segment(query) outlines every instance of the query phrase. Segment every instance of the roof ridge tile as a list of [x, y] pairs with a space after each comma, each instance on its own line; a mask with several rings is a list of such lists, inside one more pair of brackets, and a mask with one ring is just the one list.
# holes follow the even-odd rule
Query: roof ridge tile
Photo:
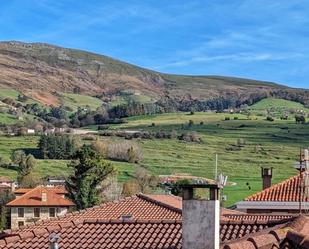
[[140, 194], [137, 194], [137, 198], [138, 197], [142, 199], [153, 203], [162, 207], [167, 208], [173, 211], [180, 213], [182, 213], [182, 210], [166, 203], [156, 200], [152, 198], [151, 197], [151, 196], [146, 195], [142, 193], [138, 193]]

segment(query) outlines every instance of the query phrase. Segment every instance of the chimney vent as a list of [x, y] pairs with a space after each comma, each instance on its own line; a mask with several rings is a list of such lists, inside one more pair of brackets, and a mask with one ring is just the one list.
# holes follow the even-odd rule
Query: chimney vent
[[41, 197], [42, 202], [46, 202], [47, 200], [47, 193], [46, 192], [42, 192]]
[[262, 178], [263, 190], [268, 188], [271, 187], [272, 171], [273, 168], [272, 167], [270, 168], [265, 168], [261, 167], [261, 176]]
[[53, 233], [49, 235], [50, 249], [59, 249], [59, 246], [58, 241], [60, 240], [60, 236], [54, 233]]
[[133, 220], [133, 216], [130, 214], [125, 214], [121, 215], [120, 219], [123, 221], [129, 221]]
[[[182, 212], [182, 233], [183, 249], [219, 249], [219, 242], [220, 236], [219, 232], [220, 224], [220, 210], [219, 191], [220, 187], [216, 184], [193, 184], [189, 185], [185, 185], [181, 186], [183, 191]], [[194, 199], [194, 188], [204, 188], [209, 189], [209, 200]]]

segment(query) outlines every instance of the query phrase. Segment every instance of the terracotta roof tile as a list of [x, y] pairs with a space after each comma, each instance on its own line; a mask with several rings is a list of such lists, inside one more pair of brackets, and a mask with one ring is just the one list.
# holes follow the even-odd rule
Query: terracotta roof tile
[[[302, 176], [298, 175], [296, 175], [282, 182], [272, 186], [271, 187], [261, 191], [246, 198], [245, 201], [276, 201], [283, 202], [288, 201], [292, 202], [299, 201], [300, 192], [301, 188], [302, 179], [303, 175]], [[305, 197], [302, 194], [302, 200], [308, 202], [309, 198]]]
[[[173, 197], [161, 197], [157, 196], [153, 199], [149, 196], [138, 195], [98, 206], [50, 220], [41, 222], [36, 225], [28, 226], [20, 230], [10, 231], [6, 231], [8, 236], [18, 236], [18, 241], [14, 238], [14, 245], [8, 241], [10, 243], [3, 248], [47, 248], [48, 242], [48, 236], [51, 232], [55, 232], [61, 236], [60, 248], [163, 248], [181, 248], [181, 209], [175, 206]], [[274, 245], [285, 237], [288, 230], [281, 229], [288, 220], [295, 219], [295, 217], [288, 217], [288, 219], [279, 219], [274, 215], [268, 216], [250, 215], [232, 211], [229, 215], [228, 211], [221, 217], [220, 234], [220, 238], [226, 248], [251, 249], [256, 245], [260, 246], [267, 242]], [[306, 226], [307, 220], [297, 219], [289, 225], [291, 230], [295, 229], [300, 232], [308, 231]], [[121, 215], [127, 215], [129, 214], [133, 217], [130, 219], [121, 219]], [[5, 238], [0, 240], [0, 246], [3, 241], [7, 244]], [[171, 199], [171, 203], [167, 202]]]
[[[10, 207], [15, 206], [74, 206], [73, 202], [61, 196], [61, 195], [66, 192], [62, 188], [54, 187], [52, 188], [39, 186], [33, 189], [26, 192], [26, 193], [12, 201], [6, 205]], [[47, 200], [45, 201], [42, 200], [42, 193], [45, 192], [46, 194]]]

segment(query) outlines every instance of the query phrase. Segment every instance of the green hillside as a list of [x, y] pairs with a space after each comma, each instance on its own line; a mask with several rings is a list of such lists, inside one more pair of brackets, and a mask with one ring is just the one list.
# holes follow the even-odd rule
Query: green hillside
[[62, 94], [60, 98], [61, 104], [66, 107], [68, 107], [74, 111], [76, 111], [78, 107], [85, 108], [88, 106], [92, 110], [94, 110], [101, 106], [102, 106], [102, 102], [100, 99], [93, 97], [84, 95], [76, 94], [64, 93], [66, 94]]
[[263, 110], [272, 109], [272, 108], [279, 111], [290, 110], [298, 110], [309, 111], [309, 109], [304, 106], [304, 105], [297, 102], [282, 99], [272, 98], [266, 98], [258, 102], [253, 105], [248, 107], [248, 109], [253, 110]]
[[[277, 119], [273, 122], [266, 121], [264, 117], [252, 116], [248, 119], [245, 115], [238, 114], [198, 113], [191, 115], [187, 113], [172, 113], [168, 114], [133, 117], [127, 118], [127, 123], [116, 125], [111, 125], [110, 129], [157, 131], [176, 131], [178, 135], [195, 131], [202, 139], [203, 143], [186, 142], [175, 139], [133, 139], [141, 146], [143, 153], [143, 158], [139, 163], [146, 169], [156, 175], [184, 173], [210, 178], [214, 178], [215, 153], [219, 155], [219, 171], [229, 176], [229, 182], [236, 183], [236, 185], [225, 187], [224, 192], [228, 199], [226, 205], [230, 205], [260, 190], [261, 186], [260, 167], [274, 167], [273, 183], [279, 182], [297, 173], [292, 166], [298, 159], [299, 148], [308, 146], [309, 136], [309, 126], [305, 124], [297, 124], [292, 120], [283, 120]], [[16, 149], [27, 148], [36, 148], [38, 137], [20, 137], [6, 138], [0, 137], [0, 155], [8, 160], [12, 151]], [[47, 160], [39, 160], [35, 171], [42, 176], [53, 174], [59, 175], [68, 174], [69, 170], [66, 166], [67, 161]], [[134, 164], [113, 162], [119, 171], [119, 180], [125, 181], [135, 168]], [[0, 175], [16, 176], [16, 171], [1, 168]], [[112, 137], [100, 137], [100, 139], [117, 139]], [[237, 147], [240, 138], [244, 144]], [[190, 120], [194, 121], [192, 126], [188, 126]], [[227, 116], [231, 120], [225, 120]]]

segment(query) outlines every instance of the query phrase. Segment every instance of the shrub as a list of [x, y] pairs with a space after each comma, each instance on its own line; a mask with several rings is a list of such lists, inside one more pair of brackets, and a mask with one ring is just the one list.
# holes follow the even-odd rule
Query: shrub
[[136, 180], [130, 179], [132, 180], [129, 180], [125, 182], [124, 182], [122, 190], [122, 196], [127, 197], [134, 195], [140, 192], [140, 188]]
[[189, 125], [188, 123], [189, 127], [192, 127], [194, 125], [194, 121], [193, 120], [189, 120]]
[[107, 125], [100, 125], [96, 128], [100, 131], [101, 130], [108, 130], [109, 128], [109, 126]]
[[239, 119], [237, 115], [236, 117], [235, 115], [234, 120], [238, 120]]
[[200, 125], [204, 125], [204, 122], [202, 121], [201, 120]]
[[124, 161], [133, 163], [137, 163], [138, 161], [142, 159], [142, 152], [140, 148], [137, 144], [127, 141], [123, 141], [121, 142], [117, 142], [109, 144], [108, 143], [107, 150], [107, 155], [108, 159], [120, 161]]
[[151, 126], [154, 127], [155, 127], [155, 123], [152, 123]]
[[201, 137], [197, 134], [199, 133], [193, 132], [189, 132], [191, 133], [184, 133], [179, 136], [178, 139], [181, 140], [188, 142], [199, 142], [197, 143], [203, 142]]
[[98, 139], [91, 144], [92, 149], [102, 156], [102, 157], [107, 158], [108, 154], [108, 144], [105, 142], [101, 140]]
[[274, 117], [270, 116], [268, 116], [267, 115], [266, 120], [271, 122], [274, 121]]
[[237, 141], [237, 146], [240, 147], [244, 147], [246, 145], [246, 141], [242, 138], [238, 138]]
[[295, 117], [295, 121], [297, 124], [301, 123], [302, 124], [306, 123], [304, 122], [306, 121], [304, 116], [302, 115], [296, 115]]
[[226, 122], [227, 121], [230, 120], [230, 117], [225, 117]]

